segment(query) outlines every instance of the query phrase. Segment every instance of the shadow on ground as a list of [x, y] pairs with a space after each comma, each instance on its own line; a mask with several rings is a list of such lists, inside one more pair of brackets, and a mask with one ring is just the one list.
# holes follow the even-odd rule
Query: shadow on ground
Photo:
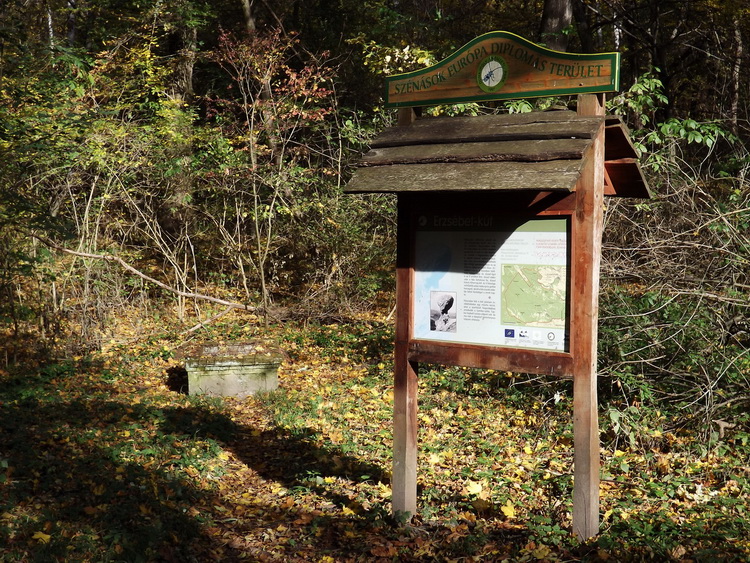
[[[218, 411], [214, 403], [182, 397], [183, 401], [151, 401], [145, 393], [117, 391], [117, 386], [96, 378], [90, 366], [68, 364], [26, 370], [18, 366], [0, 382], [0, 545], [4, 545], [2, 559], [43, 561], [94, 558], [133, 561], [169, 561], [242, 560], [269, 551], [241, 538], [277, 528], [279, 523], [313, 525], [302, 550], [323, 546], [334, 550], [345, 542], [353, 549], [352, 539], [336, 538], [336, 530], [353, 520], [315, 513], [315, 507], [275, 507], [254, 499], [233, 523], [222, 522], [223, 534], [217, 533], [216, 519], [224, 516], [216, 492], [216, 483], [191, 477], [191, 467], [207, 463], [223, 449], [231, 451], [260, 478], [276, 482], [289, 490], [304, 485], [336, 506], [351, 506], [351, 499], [330, 494], [325, 486], [310, 485], [306, 479], [312, 472], [321, 477], [369, 474], [373, 479], [385, 480], [382, 470], [337, 450], [317, 447], [303, 435], [292, 435], [281, 429], [260, 430], [239, 425]], [[200, 449], [215, 444], [216, 452], [193, 453], [196, 446]]]

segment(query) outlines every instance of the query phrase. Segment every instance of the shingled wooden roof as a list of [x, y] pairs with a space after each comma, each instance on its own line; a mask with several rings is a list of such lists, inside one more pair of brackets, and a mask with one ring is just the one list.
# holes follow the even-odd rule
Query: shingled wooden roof
[[508, 190], [575, 191], [575, 187], [594, 137], [604, 122], [605, 130], [605, 195], [649, 198], [648, 188], [637, 161], [637, 153], [629, 137], [627, 129], [619, 117], [579, 117], [575, 112], [553, 111], [521, 114], [420, 119], [409, 125], [388, 128], [375, 138], [344, 191], [349, 193]]

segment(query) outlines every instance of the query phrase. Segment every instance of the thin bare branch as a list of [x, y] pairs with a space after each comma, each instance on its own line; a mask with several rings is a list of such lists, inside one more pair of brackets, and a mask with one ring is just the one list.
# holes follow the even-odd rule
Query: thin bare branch
[[49, 247], [61, 252], [75, 257], [113, 262], [119, 265], [124, 269], [140, 278], [153, 284], [171, 293], [187, 299], [196, 299], [215, 303], [226, 306], [231, 309], [238, 309], [246, 311], [255, 312], [256, 308], [245, 304], [229, 301], [199, 293], [182, 291], [158, 280], [142, 272], [118, 256], [77, 251], [66, 248], [44, 237], [30, 232], [26, 232], [27, 235], [33, 237]]

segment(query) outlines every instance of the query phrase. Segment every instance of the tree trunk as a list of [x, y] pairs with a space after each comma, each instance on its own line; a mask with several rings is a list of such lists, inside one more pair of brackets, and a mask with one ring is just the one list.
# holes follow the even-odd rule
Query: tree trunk
[[566, 51], [568, 46], [568, 36], [565, 32], [573, 22], [573, 13], [572, 0], [545, 0], [540, 31], [540, 39], [548, 48], [559, 51]]
[[191, 27], [183, 26], [180, 31], [180, 36], [182, 44], [182, 48], [179, 53], [175, 79], [175, 97], [183, 101], [190, 101], [193, 95], [193, 72], [197, 54], [198, 43], [197, 38], [197, 28], [192, 26]]
[[252, 10], [252, 4], [253, 0], [240, 0], [242, 5], [243, 11], [245, 18], [245, 26], [247, 31], [249, 35], [253, 34], [256, 30], [256, 25], [254, 16]]
[[55, 48], [56, 38], [55, 39], [52, 11], [48, 4], [46, 6], [46, 18], [47, 30], [49, 45], [49, 49], [52, 50]]
[[572, 9], [575, 20], [577, 33], [581, 44], [582, 53], [591, 53], [595, 52], [594, 40], [592, 34], [591, 27], [586, 10], [586, 6], [583, 0], [572, 0]]
[[72, 47], [75, 46], [78, 32], [76, 15], [77, 7], [76, 0], [68, 0], [67, 5], [68, 10], [67, 21], [67, 32], [66, 36], [68, 45]]

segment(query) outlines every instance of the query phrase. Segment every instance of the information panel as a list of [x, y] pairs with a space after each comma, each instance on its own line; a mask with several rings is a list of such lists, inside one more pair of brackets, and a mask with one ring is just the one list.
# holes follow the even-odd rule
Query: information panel
[[493, 215], [462, 215], [429, 213], [417, 217], [415, 248], [414, 338], [426, 340], [554, 351], [568, 351], [568, 218], [537, 218], [514, 223], [507, 218]]

